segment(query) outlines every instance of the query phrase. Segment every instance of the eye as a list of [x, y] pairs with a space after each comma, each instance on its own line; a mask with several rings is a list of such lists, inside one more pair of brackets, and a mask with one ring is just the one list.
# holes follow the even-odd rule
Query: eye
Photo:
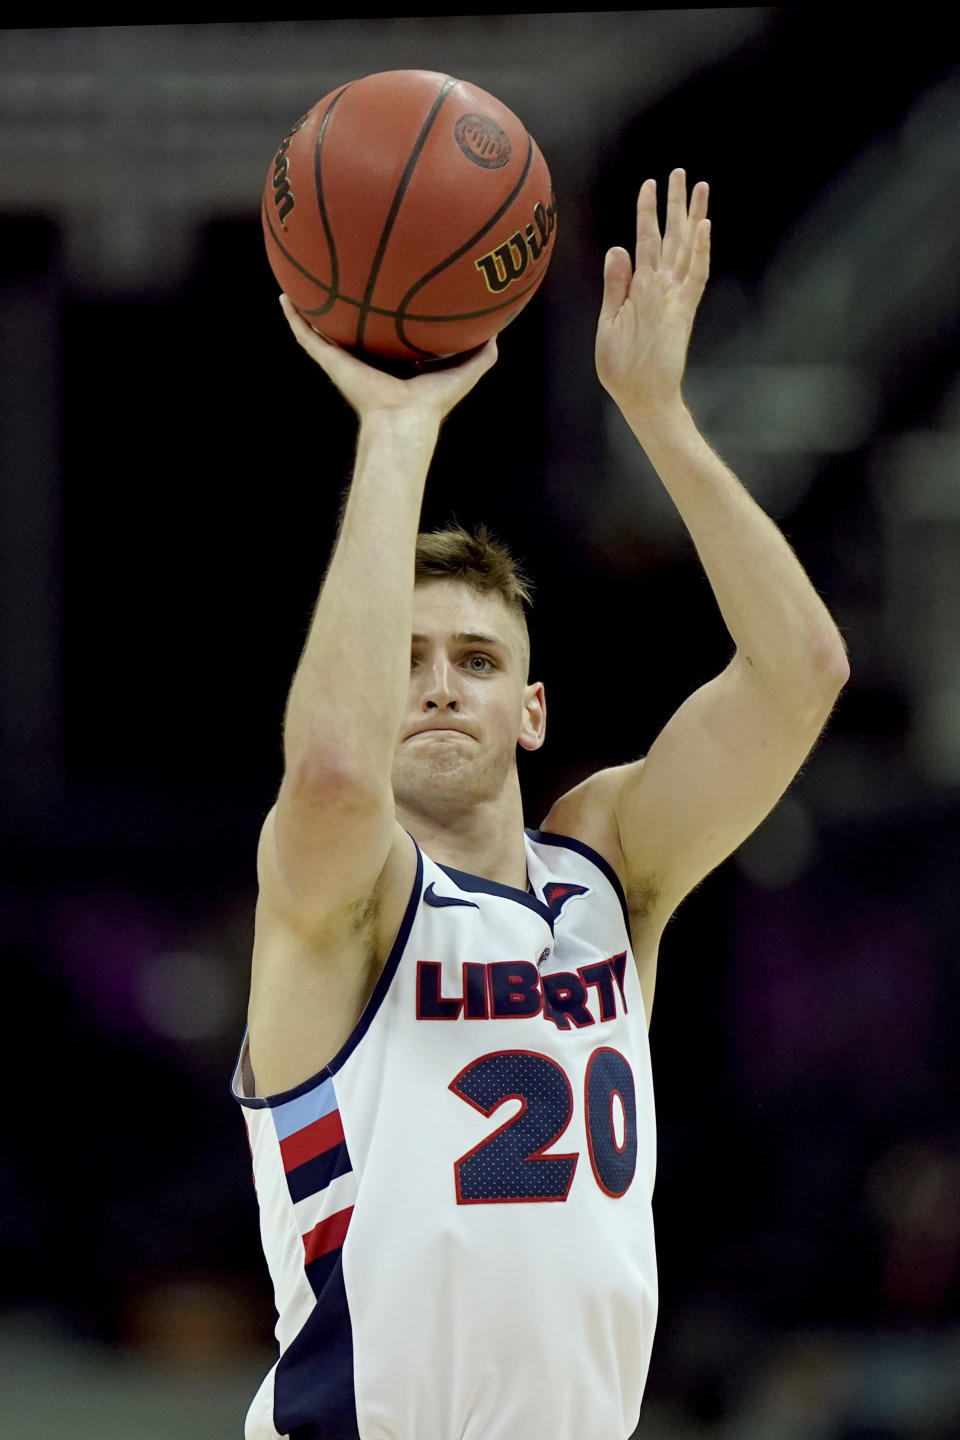
[[497, 667], [491, 657], [479, 653], [475, 653], [468, 657], [468, 666], [475, 673], [479, 674], [493, 672]]

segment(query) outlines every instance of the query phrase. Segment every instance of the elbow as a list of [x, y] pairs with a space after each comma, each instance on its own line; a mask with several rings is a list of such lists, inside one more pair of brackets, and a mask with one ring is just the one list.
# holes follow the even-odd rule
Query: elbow
[[816, 667], [825, 690], [833, 703], [849, 680], [851, 671], [847, 649], [839, 631], [835, 629], [817, 649], [816, 660]]
[[849, 681], [851, 672], [848, 654], [845, 648], [841, 644], [841, 651], [834, 669], [833, 675], [837, 696]]
[[806, 723], [819, 731], [826, 722], [850, 676], [850, 667], [847, 651], [839, 632], [835, 631], [817, 642], [811, 649], [806, 667], [798, 672], [799, 704], [797, 713], [804, 716]]
[[826, 704], [830, 708], [850, 678], [850, 666], [846, 646], [839, 630], [829, 615], [825, 613], [821, 619], [811, 625], [797, 652], [789, 661], [789, 668], [798, 684], [814, 703]]
[[831, 626], [821, 630], [784, 652], [769, 666], [758, 664], [748, 654], [741, 655], [752, 683], [763, 686], [770, 701], [783, 715], [786, 722], [804, 732], [818, 733], [825, 723], [851, 674], [846, 648], [838, 630]]
[[285, 755], [284, 788], [305, 800], [330, 809], [360, 809], [382, 803], [383, 791], [389, 787], [389, 778], [377, 784], [377, 766], [363, 764], [357, 756], [334, 749], [313, 749]]

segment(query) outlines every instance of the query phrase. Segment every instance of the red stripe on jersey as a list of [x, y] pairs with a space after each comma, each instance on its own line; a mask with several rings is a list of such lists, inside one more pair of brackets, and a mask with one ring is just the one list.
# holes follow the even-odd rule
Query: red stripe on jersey
[[280, 1150], [285, 1172], [287, 1173], [345, 1140], [339, 1111], [335, 1110], [280, 1141]]
[[303, 1237], [306, 1264], [342, 1246], [347, 1232], [354, 1207], [350, 1207], [334, 1213], [318, 1223], [314, 1228]]

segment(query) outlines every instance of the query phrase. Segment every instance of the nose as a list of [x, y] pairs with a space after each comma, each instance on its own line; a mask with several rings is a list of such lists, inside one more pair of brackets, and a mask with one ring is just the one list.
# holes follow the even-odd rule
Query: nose
[[423, 687], [421, 697], [421, 706], [424, 711], [446, 708], [455, 713], [459, 707], [459, 698], [455, 684], [455, 671], [445, 656], [439, 654], [429, 666], [425, 667]]

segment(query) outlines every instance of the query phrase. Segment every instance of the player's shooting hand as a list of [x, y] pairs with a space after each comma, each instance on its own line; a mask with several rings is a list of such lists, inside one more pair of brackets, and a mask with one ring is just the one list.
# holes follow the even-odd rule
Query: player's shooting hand
[[408, 379], [400, 379], [367, 363], [319, 334], [306, 322], [286, 295], [281, 295], [281, 304], [288, 322], [298, 342], [324, 371], [363, 421], [378, 412], [420, 412], [428, 419], [439, 423], [469, 391], [498, 358], [495, 338], [463, 360], [443, 368], [429, 370]]
[[710, 225], [706, 218], [709, 186], [703, 181], [694, 185], [688, 209], [685, 171], [678, 169], [670, 174], [665, 228], [662, 238], [658, 226], [655, 180], [645, 180], [638, 197], [635, 263], [632, 267], [627, 251], [617, 246], [605, 255], [604, 290], [594, 353], [599, 379], [629, 421], [636, 424], [665, 415], [682, 403], [681, 386], [693, 322], [709, 273]]

